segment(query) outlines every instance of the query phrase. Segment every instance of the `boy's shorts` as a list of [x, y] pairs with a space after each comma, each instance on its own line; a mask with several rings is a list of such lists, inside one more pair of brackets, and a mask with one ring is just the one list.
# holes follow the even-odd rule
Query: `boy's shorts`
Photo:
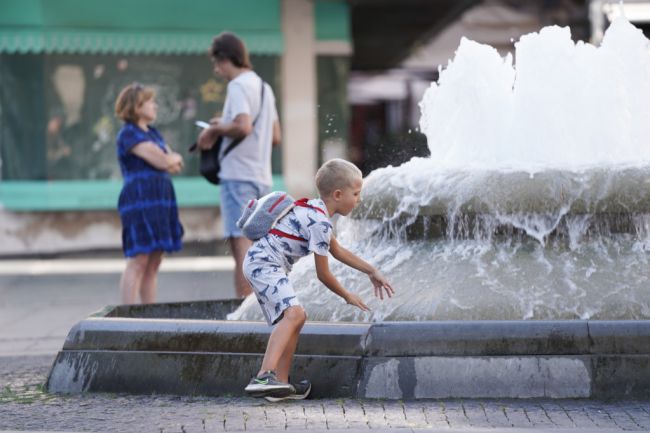
[[251, 199], [257, 199], [269, 193], [272, 188], [253, 182], [247, 181], [225, 180], [221, 180], [220, 186], [221, 192], [221, 213], [224, 226], [224, 238], [243, 237], [241, 230], [237, 227], [236, 223], [240, 217], [244, 208]]
[[264, 317], [269, 325], [274, 325], [282, 316], [284, 310], [291, 306], [298, 306], [300, 303], [289, 280], [288, 276], [281, 266], [261, 260], [257, 260], [257, 256], [253, 258], [247, 255], [243, 265], [243, 272], [250, 284], [254, 292], [261, 307]]

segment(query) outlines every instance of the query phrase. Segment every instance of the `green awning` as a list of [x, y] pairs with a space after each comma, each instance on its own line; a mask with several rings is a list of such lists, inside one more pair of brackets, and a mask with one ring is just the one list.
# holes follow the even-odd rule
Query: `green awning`
[[350, 27], [350, 19], [349, 6], [345, 0], [318, 0], [315, 4], [316, 32], [316, 39], [320, 41], [335, 40], [340, 41], [351, 42]]
[[234, 31], [245, 41], [251, 53], [260, 54], [280, 54], [283, 49], [280, 9], [280, 0], [118, 0], [104, 1], [90, 0], [1, 0], [0, 5], [0, 52], [19, 53], [77, 53], [176, 54], [206, 53], [213, 36], [224, 30]]

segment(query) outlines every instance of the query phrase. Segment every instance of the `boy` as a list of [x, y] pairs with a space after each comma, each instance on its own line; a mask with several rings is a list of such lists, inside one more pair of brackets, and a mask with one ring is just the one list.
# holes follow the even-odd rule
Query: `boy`
[[270, 401], [307, 398], [312, 386], [307, 380], [293, 385], [288, 382], [290, 368], [300, 332], [306, 320], [306, 316], [287, 277], [293, 263], [300, 258], [313, 252], [317, 276], [323, 284], [350, 304], [364, 311], [369, 310], [360, 297], [346, 290], [330, 271], [328, 263], [328, 252], [339, 261], [368, 275], [375, 289], [375, 295], [383, 300], [383, 289], [390, 298], [394, 292], [390, 284], [378, 270], [341, 246], [334, 237], [329, 217], [335, 214], [348, 215], [358, 204], [362, 187], [362, 175], [359, 169], [350, 162], [340, 159], [332, 159], [324, 164], [318, 171], [315, 179], [320, 198], [304, 202], [298, 201], [293, 209], [279, 220], [271, 232], [254, 243], [248, 251], [243, 268], [244, 274], [251, 285], [269, 325], [276, 325], [271, 333], [261, 367], [258, 373], [244, 389], [248, 394], [255, 397], [265, 397]]

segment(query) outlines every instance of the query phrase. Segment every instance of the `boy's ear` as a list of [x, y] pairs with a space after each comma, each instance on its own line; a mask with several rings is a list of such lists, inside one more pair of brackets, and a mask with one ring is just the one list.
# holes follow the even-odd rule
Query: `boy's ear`
[[332, 197], [336, 200], [338, 200], [340, 199], [342, 195], [342, 192], [339, 188], [332, 193]]

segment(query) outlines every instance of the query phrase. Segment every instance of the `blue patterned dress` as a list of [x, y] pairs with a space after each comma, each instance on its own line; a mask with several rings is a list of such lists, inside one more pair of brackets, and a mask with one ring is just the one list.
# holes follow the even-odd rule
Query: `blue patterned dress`
[[132, 257], [139, 254], [147, 254], [160, 250], [167, 252], [179, 251], [182, 247], [183, 226], [180, 224], [174, 188], [169, 174], [154, 167], [130, 151], [137, 144], [148, 141], [156, 144], [167, 153], [164, 140], [156, 129], [149, 127], [149, 131], [144, 131], [134, 124], [126, 122], [117, 135], [117, 154], [124, 182], [119, 198], [118, 207], [122, 224], [122, 244], [125, 257]]

